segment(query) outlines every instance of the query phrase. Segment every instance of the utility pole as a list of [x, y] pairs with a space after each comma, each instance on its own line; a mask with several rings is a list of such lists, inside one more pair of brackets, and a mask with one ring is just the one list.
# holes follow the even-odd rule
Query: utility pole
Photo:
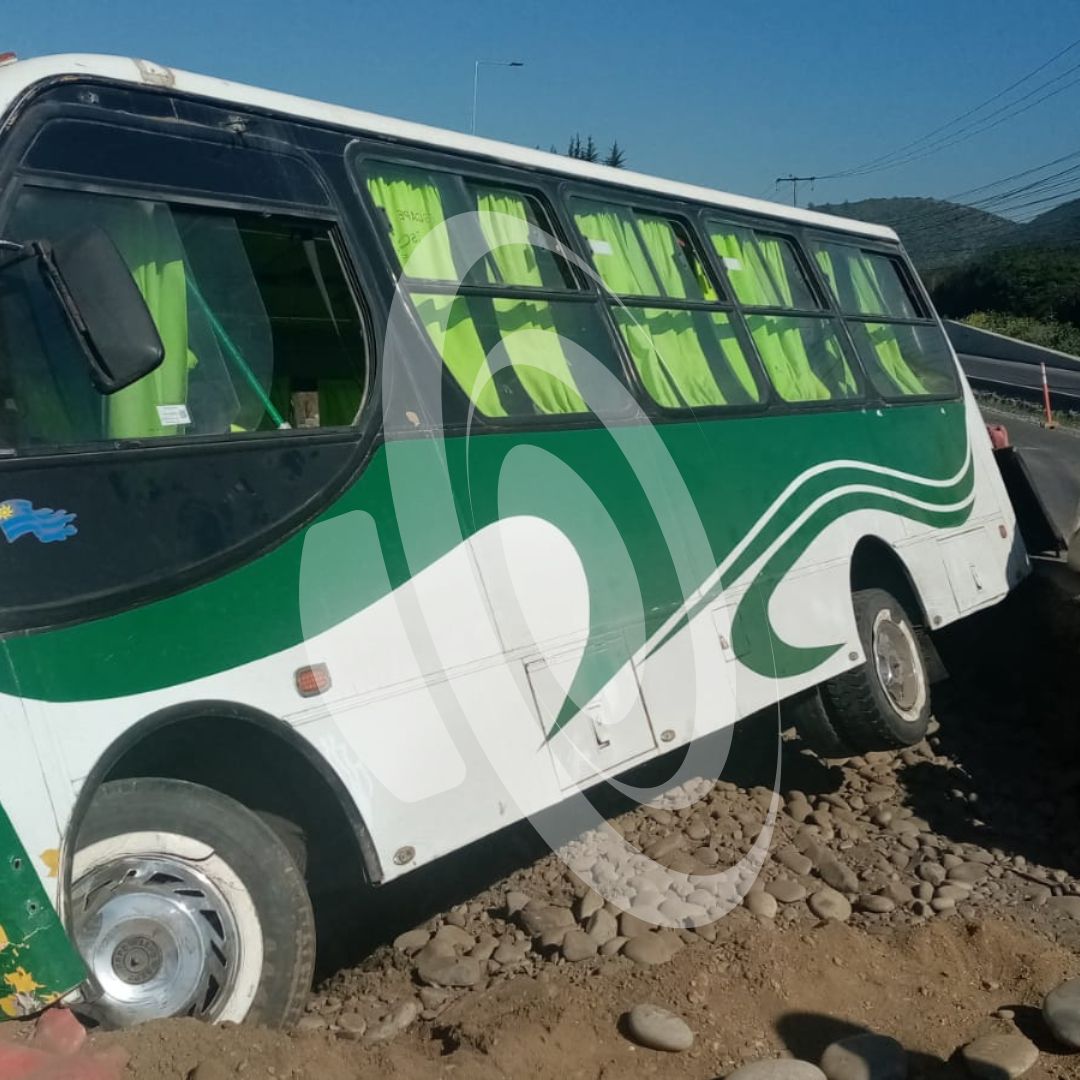
[[477, 120], [477, 112], [479, 85], [479, 75], [481, 66], [492, 66], [518, 68], [525, 66], [524, 62], [516, 60], [492, 60], [476, 59], [474, 65], [473, 99], [470, 130], [471, 134], [476, 134]]
[[810, 183], [812, 186], [817, 177], [815, 176], [804, 176], [788, 175], [790, 176], [776, 178], [775, 184], [788, 183], [792, 184], [792, 205], [796, 207], [798, 206], [797, 196], [799, 183]]

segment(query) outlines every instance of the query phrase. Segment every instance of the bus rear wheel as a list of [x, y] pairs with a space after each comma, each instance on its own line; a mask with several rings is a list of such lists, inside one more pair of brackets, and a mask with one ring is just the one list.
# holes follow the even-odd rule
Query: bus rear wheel
[[106, 1027], [121, 1028], [165, 1017], [189, 1016], [210, 1021], [251, 1022], [283, 1027], [298, 1020], [310, 988], [315, 961], [315, 932], [311, 903], [302, 877], [283, 842], [267, 824], [242, 804], [212, 789], [179, 780], [137, 778], [104, 783], [95, 794], [78, 834], [73, 866], [70, 910], [73, 936], [99, 993], [84, 1011]]
[[852, 753], [900, 749], [916, 744], [926, 737], [930, 716], [930, 698], [928, 668], [911, 618], [900, 601], [883, 589], [869, 588], [853, 593], [855, 620], [866, 661], [858, 667], [823, 683], [820, 688], [821, 700], [825, 713], [843, 744]]

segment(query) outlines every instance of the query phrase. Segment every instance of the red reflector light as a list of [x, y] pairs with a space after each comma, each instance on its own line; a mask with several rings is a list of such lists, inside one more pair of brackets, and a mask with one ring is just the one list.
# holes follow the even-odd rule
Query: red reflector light
[[321, 663], [300, 668], [295, 673], [295, 683], [297, 691], [301, 697], [309, 698], [323, 694], [332, 686], [331, 676], [326, 665]]
[[0, 65], [16, 62], [18, 58], [16, 53], [11, 51], [0, 53]]

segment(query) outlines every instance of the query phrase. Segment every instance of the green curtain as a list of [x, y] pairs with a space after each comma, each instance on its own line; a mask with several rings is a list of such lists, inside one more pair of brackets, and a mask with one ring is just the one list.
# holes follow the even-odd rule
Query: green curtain
[[[777, 241], [761, 240], [750, 231], [737, 229], [720, 230], [712, 229], [709, 237], [724, 264], [737, 299], [746, 306], [781, 307], [790, 306], [791, 295]], [[750, 316], [748, 321], [753, 339], [774, 387], [785, 401], [827, 400], [833, 395], [813, 370], [799, 328], [792, 320], [762, 316]], [[771, 269], [765, 250], [772, 247]]]
[[417, 169], [381, 165], [367, 176], [367, 187], [374, 201], [384, 212], [390, 232], [390, 239], [404, 271], [407, 266], [410, 277], [443, 281], [455, 281], [459, 278], [451, 250], [449, 230], [445, 226], [443, 195], [433, 175]]
[[[743, 352], [726, 316], [650, 305], [646, 307], [614, 307], [614, 317], [646, 391], [661, 405], [672, 408], [720, 406], [757, 400], [757, 389]], [[651, 215], [637, 215], [627, 208], [585, 202], [574, 215], [579, 228], [590, 244], [594, 264], [606, 286], [621, 298], [642, 295], [714, 302], [719, 298], [699, 261], [681, 247], [677, 233], [668, 220]]]
[[683, 249], [673, 226], [666, 219], [645, 215], [638, 215], [637, 222], [641, 236], [663, 288], [662, 295], [675, 298], [716, 302], [718, 297], [701, 264], [692, 251], [688, 252]]
[[[758, 391], [747, 361], [727, 315], [723, 313], [703, 312], [697, 326], [688, 321], [697, 313], [659, 308], [627, 308], [621, 306], [613, 309], [614, 316], [645, 389], [661, 405], [669, 408], [717, 406], [748, 403], [758, 400]], [[706, 348], [722, 356], [726, 369], [722, 387], [706, 354]], [[709, 336], [704, 346], [699, 327]]]
[[[557, 331], [552, 303], [546, 301], [499, 298], [492, 301], [498, 328], [514, 373], [537, 410], [543, 414], [567, 414], [587, 412], [588, 407], [578, 391]], [[543, 287], [547, 284], [537, 258], [537, 250], [529, 240], [528, 234], [531, 221], [526, 200], [512, 192], [477, 188], [477, 205], [482, 230], [493, 260], [504, 283], [518, 286]], [[528, 333], [515, 339], [516, 334]]]
[[[459, 277], [451, 249], [449, 232], [446, 228], [442, 194], [433, 176], [420, 170], [388, 165], [381, 165], [367, 176], [368, 189], [375, 203], [384, 211], [391, 241], [403, 268], [407, 266], [412, 277], [431, 280], [454, 281]], [[506, 416], [488, 366], [486, 357], [465, 298], [438, 294], [414, 293], [411, 298], [421, 322], [450, 373], [480, 411], [489, 416]]]
[[466, 298], [434, 294], [413, 293], [412, 299], [419, 317], [439, 355], [452, 375], [476, 407], [485, 415], [493, 417], [507, 416], [507, 411], [502, 403]]
[[664, 295], [650, 265], [635, 226], [632, 212], [620, 207], [581, 201], [575, 213], [575, 220], [579, 229], [589, 244], [593, 263], [605, 286], [617, 296], [659, 296]]
[[[850, 314], [915, 316], [906, 297], [888, 299], [873, 260], [866, 252], [837, 246], [819, 246], [816, 251], [817, 261], [841, 309]], [[924, 383], [904, 357], [897, 326], [876, 322], [863, 324], [874, 355], [864, 357], [869, 366], [875, 362], [891, 384], [884, 389], [906, 396], [922, 395], [928, 392]], [[888, 271], [895, 273], [889, 265]]]
[[[754, 315], [747, 317], [753, 339], [772, 382], [780, 396], [787, 401], [814, 401], [854, 395], [858, 389], [854, 375], [835, 336], [827, 330], [824, 320]], [[801, 278], [792, 283], [783, 239], [759, 235], [748, 229], [717, 225], [710, 229], [710, 240], [726, 268], [733, 289], [739, 302], [752, 307], [816, 307], [806, 284]], [[818, 333], [825, 336], [818, 363], [814, 364], [806, 344]]]
[[130, 270], [153, 318], [165, 350], [165, 358], [159, 367], [139, 381], [108, 397], [107, 418], [108, 435], [113, 438], [139, 438], [183, 434], [184, 427], [161, 425], [157, 411], [158, 405], [187, 405], [188, 373], [198, 361], [188, 345], [188, 302], [183, 249], [170, 209], [165, 205], [131, 200], [118, 203], [108, 231]]

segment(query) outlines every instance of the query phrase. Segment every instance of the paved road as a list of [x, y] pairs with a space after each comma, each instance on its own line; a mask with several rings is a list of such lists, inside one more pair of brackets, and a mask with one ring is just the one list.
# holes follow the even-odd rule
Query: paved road
[[980, 408], [987, 422], [1007, 426], [1012, 444], [1020, 448], [1049, 511], [1065, 536], [1070, 536], [1077, 518], [1080, 505], [1080, 427], [1062, 426], [1049, 430], [1041, 426], [1036, 415], [1028, 411], [1010, 409], [980, 402]]

